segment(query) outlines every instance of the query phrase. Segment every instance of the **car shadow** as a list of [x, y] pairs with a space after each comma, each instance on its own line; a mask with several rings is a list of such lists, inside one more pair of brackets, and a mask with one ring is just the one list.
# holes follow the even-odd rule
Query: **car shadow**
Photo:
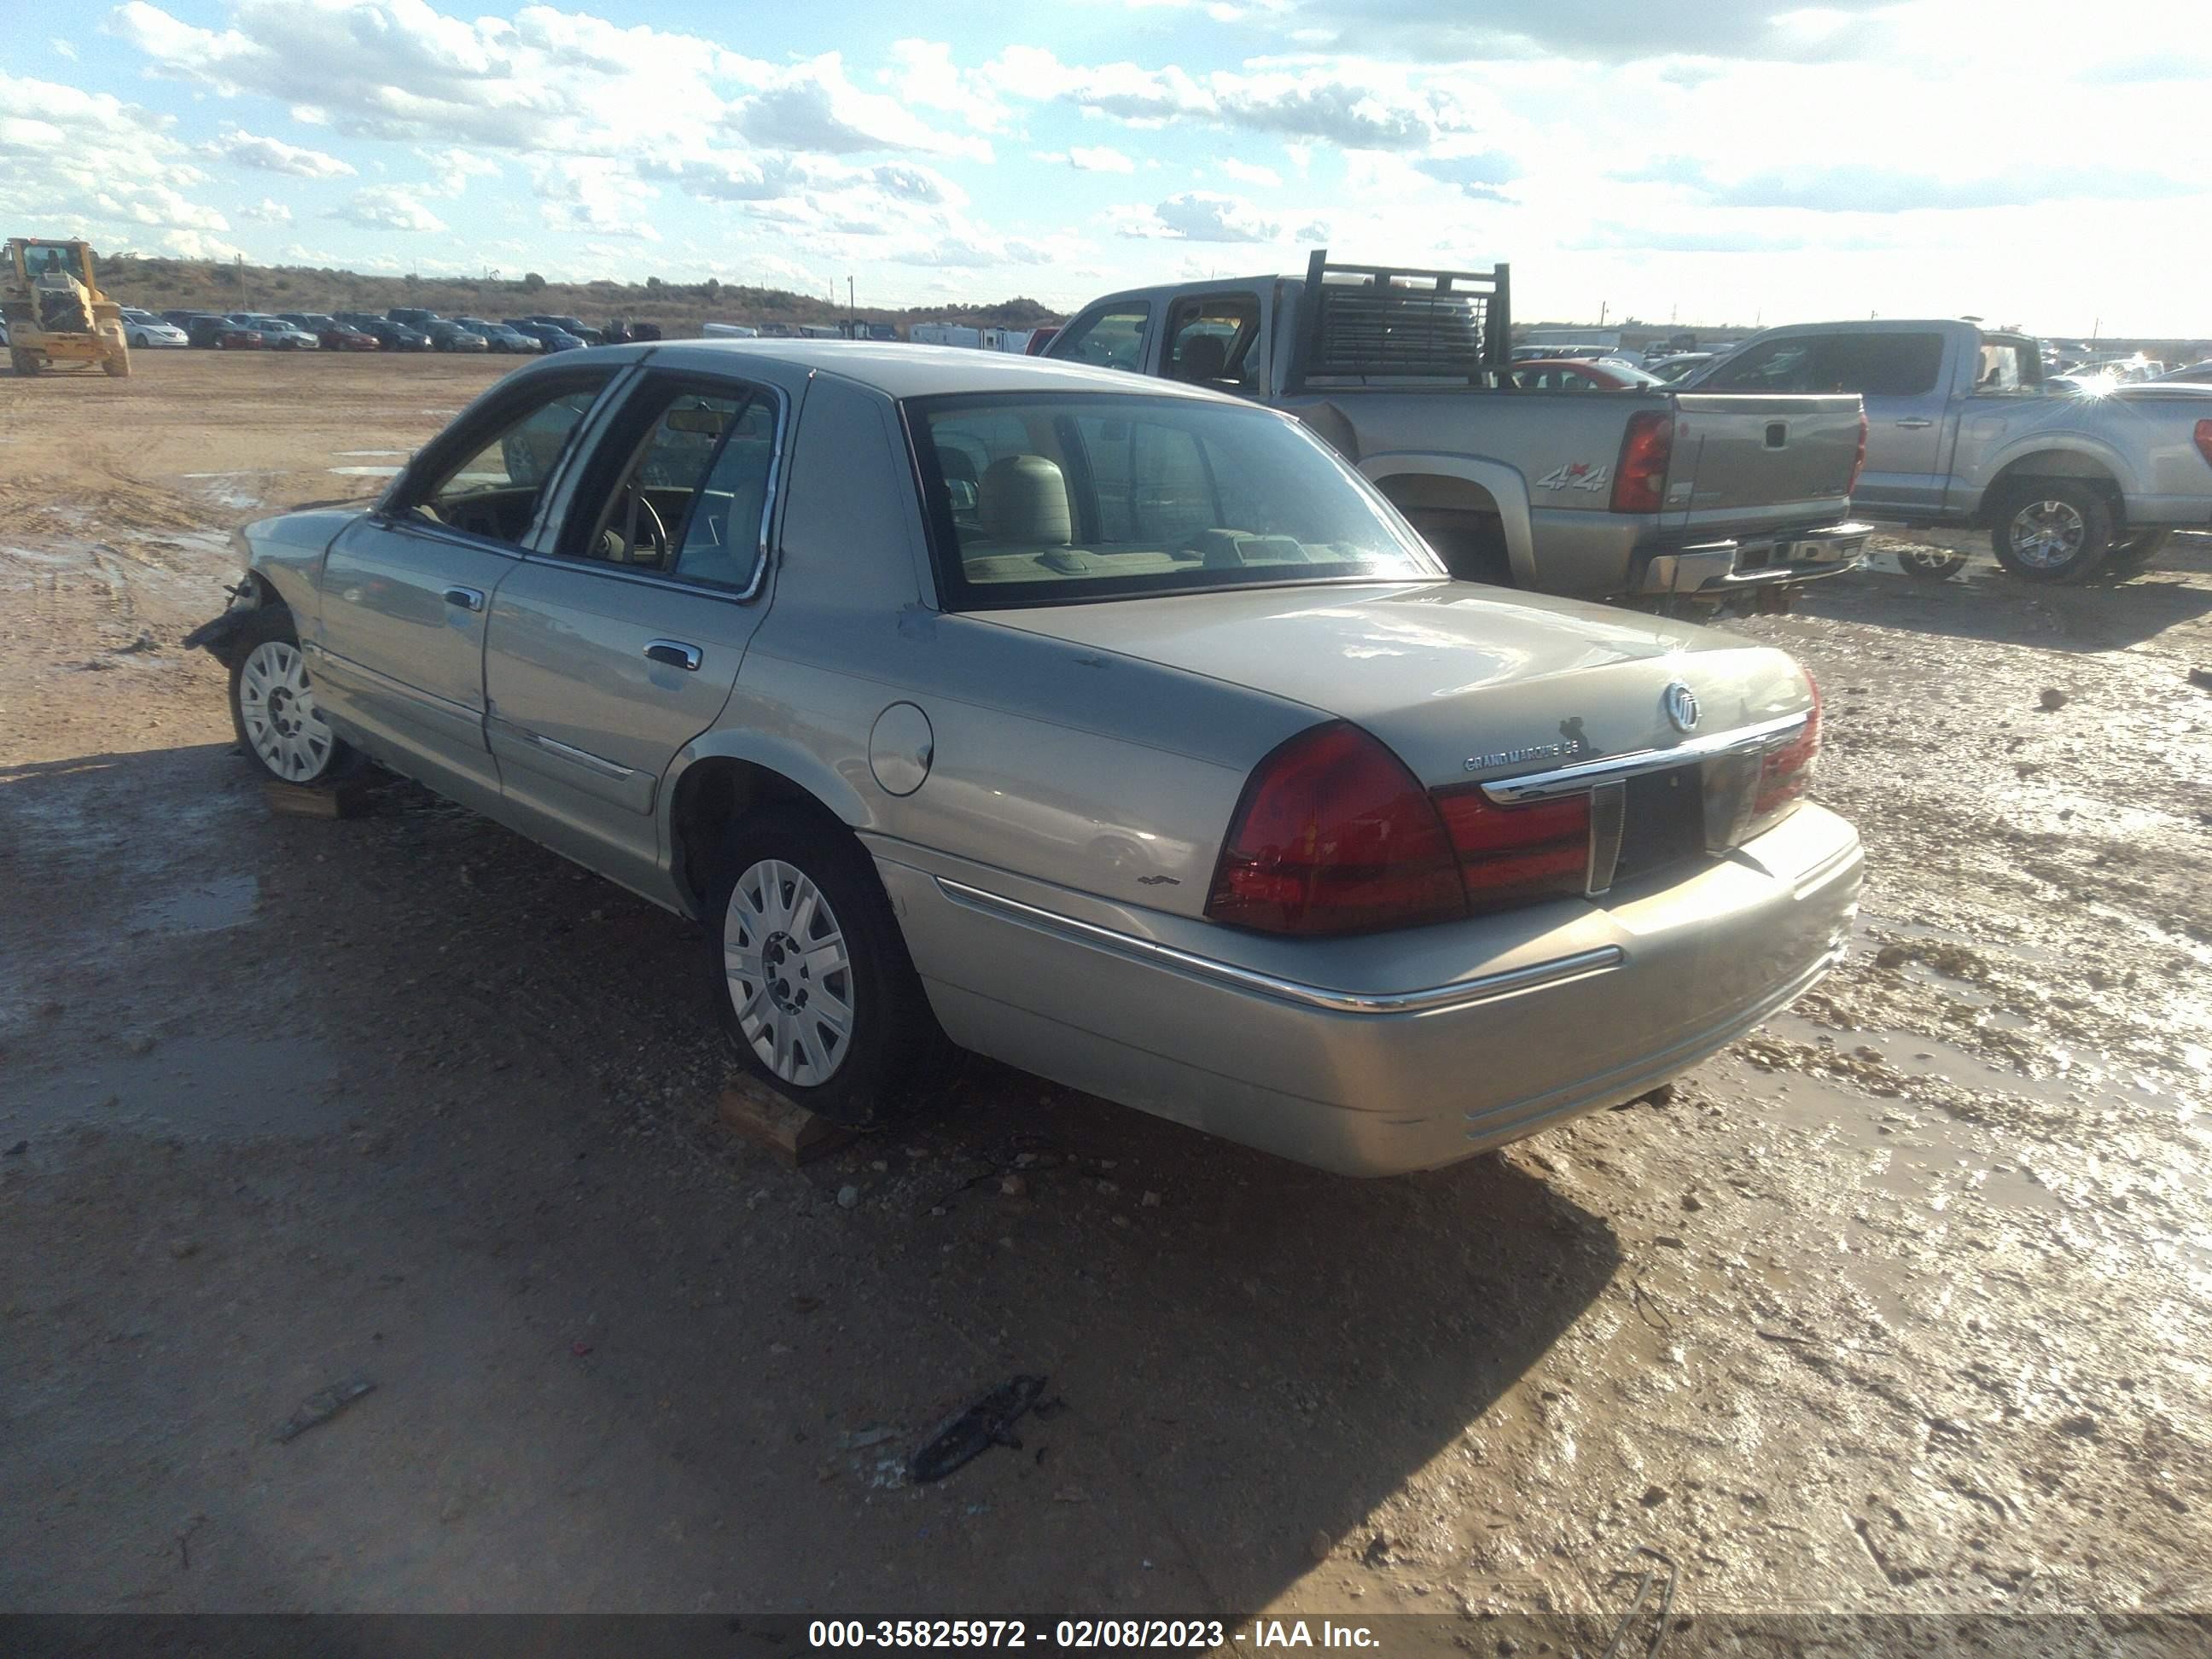
[[1814, 585], [1806, 592], [1796, 608], [1806, 616], [1905, 629], [1933, 635], [2079, 652], [2102, 652], [2133, 646], [2212, 612], [2212, 535], [2182, 534], [2176, 537], [2147, 570], [2123, 580], [2100, 577], [2079, 585], [2034, 585], [2009, 576], [1983, 548], [1970, 552], [1967, 568], [1941, 582], [1905, 576], [1887, 556], [1878, 556], [1860, 573]]
[[[29, 1146], [10, 1170], [46, 1182], [40, 1205], [0, 1207], [0, 1248], [40, 1266], [8, 1373], [39, 1383], [21, 1446], [43, 1519], [17, 1577], [22, 1606], [332, 1607], [948, 1613], [1237, 1611], [1264, 1607], [1334, 1559], [1449, 1560], [1515, 1513], [1515, 1462], [1553, 1444], [1574, 1380], [1529, 1377], [1620, 1273], [1614, 1232], [1511, 1158], [1379, 1182], [1323, 1176], [979, 1060], [945, 1109], [795, 1170], [716, 1121], [722, 1080], [697, 928], [397, 779], [377, 786], [368, 816], [330, 823], [275, 815], [227, 744], [13, 767], [0, 776], [9, 875], [56, 905], [7, 946], [24, 998], [0, 1039], [23, 1064], [0, 1133]], [[969, 1401], [1017, 1374], [1044, 1375], [1047, 1409], [942, 1482], [914, 1485], [905, 1459]], [[333, 1377], [359, 1373], [376, 1389], [294, 1447], [268, 1431]], [[1443, 1461], [1454, 1499], [1403, 1515], [1407, 1482]], [[204, 911], [185, 902], [214, 870], [250, 883]], [[197, 1516], [185, 1576], [173, 1563], [178, 1516]]]

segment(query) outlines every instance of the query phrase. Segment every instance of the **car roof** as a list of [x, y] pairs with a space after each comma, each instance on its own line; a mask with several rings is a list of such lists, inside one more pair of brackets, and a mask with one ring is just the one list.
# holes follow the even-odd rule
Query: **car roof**
[[1137, 375], [1128, 371], [977, 349], [837, 339], [730, 339], [692, 340], [598, 348], [599, 351], [633, 357], [651, 356], [657, 367], [676, 367], [710, 373], [743, 374], [747, 362], [764, 362], [838, 375], [898, 399], [939, 394], [1014, 392], [1085, 391], [1177, 396], [1241, 402], [1185, 384]]

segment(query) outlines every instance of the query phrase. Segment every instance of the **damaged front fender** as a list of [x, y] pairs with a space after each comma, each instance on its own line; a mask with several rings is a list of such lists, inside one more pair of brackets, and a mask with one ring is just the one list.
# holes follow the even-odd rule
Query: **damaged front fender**
[[233, 602], [225, 611], [191, 631], [182, 641], [184, 649], [204, 648], [227, 668], [234, 666], [238, 653], [237, 637], [252, 614], [276, 600], [261, 580], [249, 572], [235, 586], [227, 590]]

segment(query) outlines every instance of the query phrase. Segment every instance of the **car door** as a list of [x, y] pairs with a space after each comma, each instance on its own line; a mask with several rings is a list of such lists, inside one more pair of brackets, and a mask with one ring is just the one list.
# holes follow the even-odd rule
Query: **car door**
[[636, 888], [651, 884], [658, 858], [657, 793], [673, 757], [720, 714], [759, 618], [769, 521], [788, 411], [785, 392], [773, 386], [653, 371], [632, 388], [576, 474], [541, 550], [507, 576], [492, 600], [485, 665], [489, 743], [497, 761], [507, 814], [556, 848]]
[[319, 702], [339, 726], [396, 768], [461, 799], [497, 799], [498, 779], [484, 732], [483, 646], [492, 595], [517, 566], [576, 432], [619, 370], [608, 365], [527, 376], [459, 422], [425, 450], [372, 513], [349, 525], [332, 543], [325, 562], [318, 616], [304, 641]]

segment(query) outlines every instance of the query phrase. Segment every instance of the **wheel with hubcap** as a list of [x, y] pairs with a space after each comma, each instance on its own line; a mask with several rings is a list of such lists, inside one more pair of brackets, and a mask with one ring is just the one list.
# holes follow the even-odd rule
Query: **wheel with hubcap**
[[782, 1094], [836, 1123], [865, 1129], [896, 1120], [925, 1102], [945, 1075], [953, 1051], [934, 1018], [872, 861], [847, 829], [820, 811], [776, 803], [747, 813], [732, 831], [707, 898], [708, 944], [720, 1024], [747, 1066]]
[[266, 777], [289, 784], [308, 785], [330, 781], [351, 762], [352, 750], [331, 731], [315, 703], [313, 690], [289, 611], [279, 605], [252, 612], [231, 672], [230, 698], [234, 726], [240, 746]]
[[2100, 568], [2112, 549], [2112, 514], [2099, 489], [2081, 480], [2056, 479], [2027, 483], [2009, 495], [1992, 529], [1992, 548], [1999, 562], [2014, 576], [2040, 582], [2079, 582]]
[[1900, 566], [1905, 574], [1917, 579], [1942, 582], [1966, 566], [1969, 556], [1962, 552], [1934, 545], [1917, 544], [1899, 550], [1897, 556]]

